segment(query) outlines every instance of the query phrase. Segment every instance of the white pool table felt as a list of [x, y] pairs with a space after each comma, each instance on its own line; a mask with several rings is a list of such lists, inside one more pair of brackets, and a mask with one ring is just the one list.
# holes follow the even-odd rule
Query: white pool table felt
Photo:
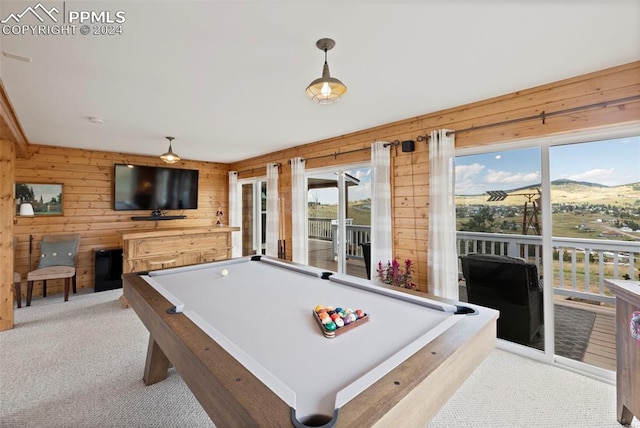
[[[143, 278], [174, 304], [181, 305], [185, 314], [296, 411], [299, 419], [316, 414], [332, 415], [334, 409], [343, 405], [454, 324], [465, 315], [458, 315], [360, 289], [338, 282], [343, 281], [370, 288], [371, 282], [338, 275], [331, 281], [274, 266], [266, 259], [260, 262], [244, 258], [189, 268], [185, 267], [156, 272]], [[364, 310], [371, 317], [368, 322], [332, 339], [324, 337], [312, 314], [313, 308], [318, 305]], [[392, 294], [420, 303], [427, 300], [391, 290]], [[320, 270], [304, 266], [303, 270], [318, 274]], [[227, 269], [228, 276], [221, 275], [222, 269]]]

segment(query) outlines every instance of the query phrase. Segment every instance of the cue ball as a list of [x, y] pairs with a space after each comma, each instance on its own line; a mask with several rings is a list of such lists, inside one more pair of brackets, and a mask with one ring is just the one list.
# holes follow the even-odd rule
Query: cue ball
[[228, 271], [227, 269], [223, 269], [221, 272], [222, 277], [223, 276], [227, 276], [229, 272]]

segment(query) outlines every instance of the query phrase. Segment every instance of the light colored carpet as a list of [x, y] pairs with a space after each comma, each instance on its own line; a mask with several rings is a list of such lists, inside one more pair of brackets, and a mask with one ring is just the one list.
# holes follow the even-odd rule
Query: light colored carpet
[[118, 300], [122, 290], [113, 290], [97, 293], [72, 295], [65, 304], [60, 294], [34, 300], [31, 306], [15, 310], [15, 329], [0, 333], [0, 427], [55, 427], [73, 428], [96, 427], [210, 427], [214, 426], [179, 376], [173, 372], [166, 381], [147, 387], [141, 380], [145, 361], [148, 333], [134, 311], [123, 309]]
[[[180, 377], [173, 371], [167, 380], [146, 388], [141, 380], [149, 334], [132, 310], [123, 310], [118, 301], [121, 289], [103, 292], [72, 295], [66, 304], [59, 295], [33, 300], [33, 307], [15, 310], [16, 328], [0, 333], [0, 427], [100, 428], [105, 427], [214, 427]], [[615, 413], [615, 386], [496, 349], [474, 372], [430, 424], [428, 428], [475, 427], [604, 427], [619, 428]], [[640, 422], [635, 418], [632, 427], [640, 428]]]

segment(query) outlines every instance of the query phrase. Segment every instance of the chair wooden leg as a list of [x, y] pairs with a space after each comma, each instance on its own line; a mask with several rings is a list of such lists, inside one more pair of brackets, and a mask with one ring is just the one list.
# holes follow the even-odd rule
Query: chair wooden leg
[[27, 291], [26, 306], [30, 306], [31, 304], [32, 295], [33, 289], [33, 281], [28, 281], [27, 284]]
[[16, 298], [17, 304], [17, 308], [21, 308], [22, 307], [21, 300], [21, 283], [19, 282], [15, 282], [14, 285], [14, 293]]
[[64, 283], [64, 301], [66, 302], [68, 301], [70, 284], [70, 278], [65, 278]]
[[47, 280], [43, 280], [43, 297], [46, 297], [47, 293]]
[[77, 285], [76, 276], [74, 273], [74, 276], [72, 278], [72, 289], [74, 294], [78, 293], [77, 292]]

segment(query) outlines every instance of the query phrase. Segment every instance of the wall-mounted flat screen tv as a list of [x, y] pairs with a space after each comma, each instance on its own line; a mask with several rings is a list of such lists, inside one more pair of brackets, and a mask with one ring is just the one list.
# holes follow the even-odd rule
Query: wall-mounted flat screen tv
[[173, 210], [198, 209], [198, 180], [199, 174], [198, 170], [133, 165], [125, 164], [114, 164], [114, 210]]

